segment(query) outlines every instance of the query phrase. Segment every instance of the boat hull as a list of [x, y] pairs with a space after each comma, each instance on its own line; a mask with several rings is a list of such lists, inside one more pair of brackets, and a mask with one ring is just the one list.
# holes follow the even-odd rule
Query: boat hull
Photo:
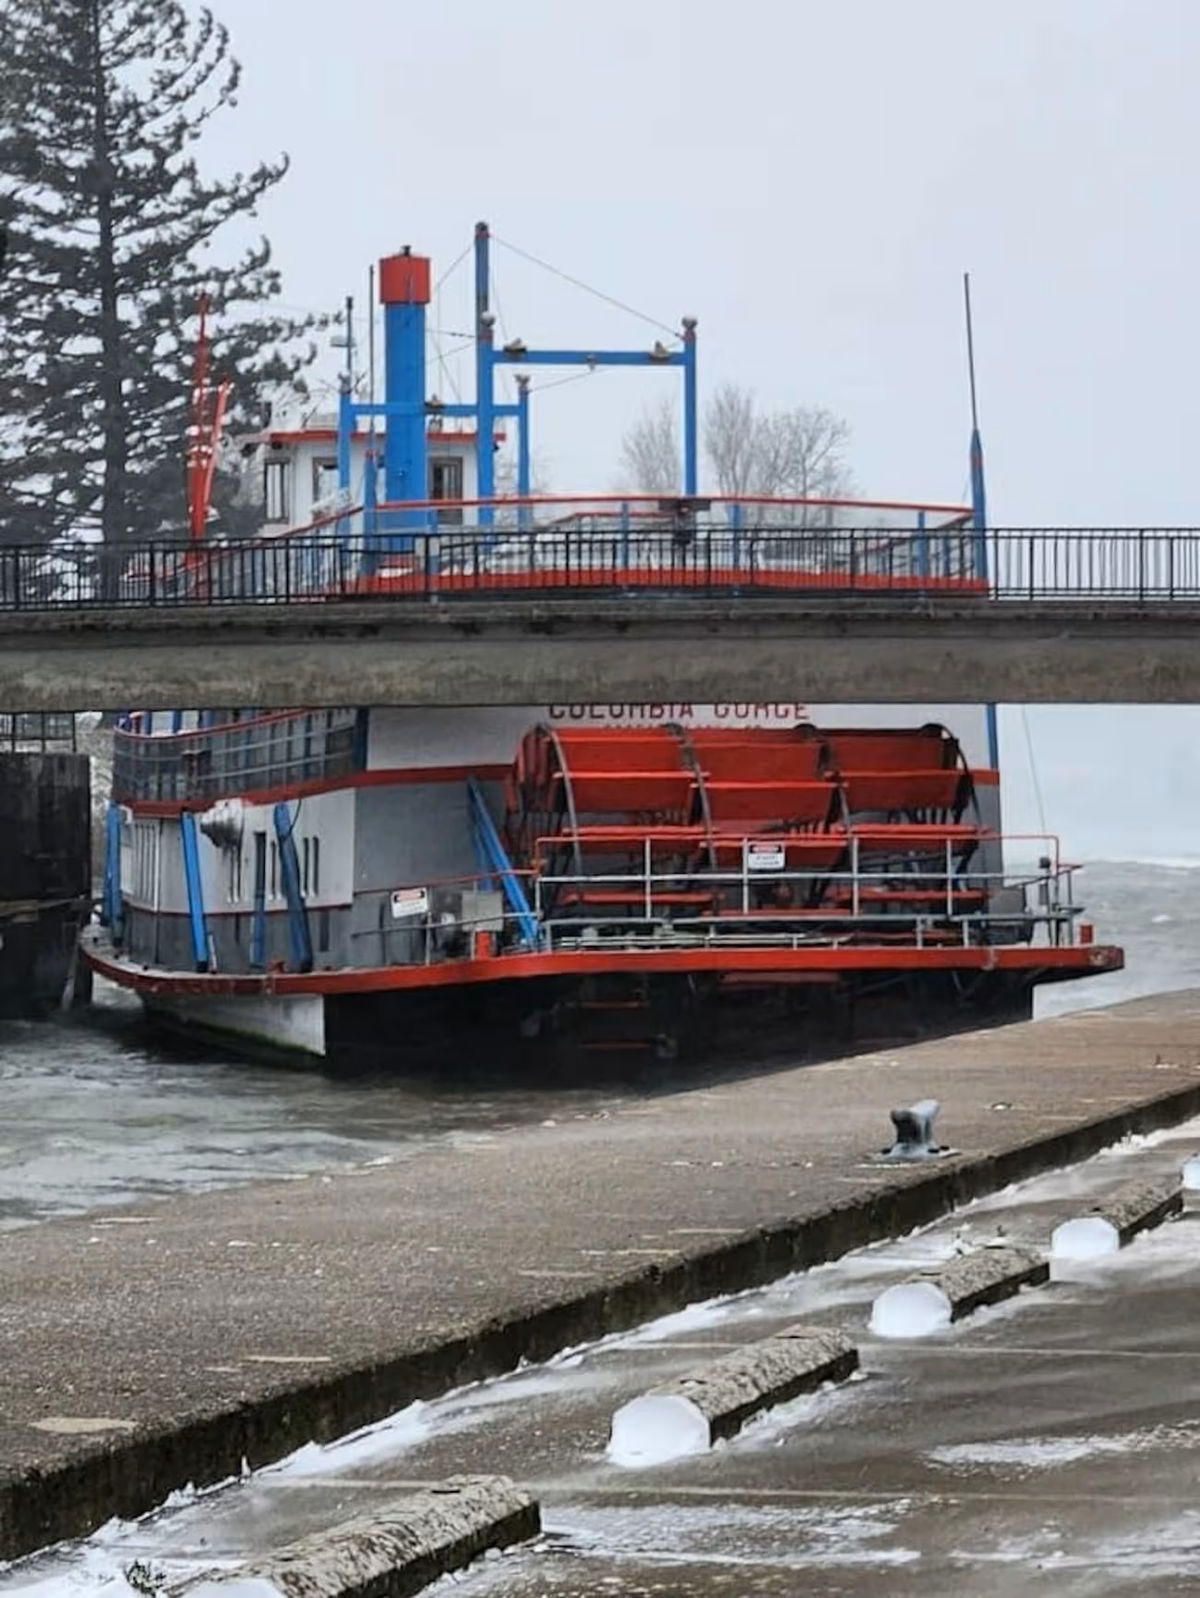
[[106, 953], [92, 941], [85, 950], [94, 969], [141, 994], [149, 1018], [176, 1034], [248, 1057], [298, 1059], [340, 1072], [450, 1070], [478, 1075], [571, 1074], [618, 1061], [634, 1072], [679, 1061], [785, 1054], [794, 1058], [816, 1058], [1029, 1018], [1036, 985], [1120, 968], [1120, 951], [1097, 946], [1087, 952], [1089, 962], [1034, 963], [1031, 950], [1001, 951], [988, 969], [873, 966], [858, 970], [804, 968], [771, 971], [714, 969], [573, 970], [568, 962], [537, 974], [419, 985], [387, 984], [388, 972], [317, 973], [308, 980], [317, 991], [237, 992], [235, 981], [145, 971]]

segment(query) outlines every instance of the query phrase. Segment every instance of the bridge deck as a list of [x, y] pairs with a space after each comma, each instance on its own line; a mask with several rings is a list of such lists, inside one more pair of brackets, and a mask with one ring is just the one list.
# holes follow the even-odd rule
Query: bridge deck
[[198, 708], [229, 703], [271, 708], [398, 704], [437, 706], [615, 702], [705, 703], [782, 701], [858, 703], [1200, 702], [1200, 599], [1167, 603], [1049, 601], [847, 596], [835, 604], [811, 597], [611, 596], [396, 603], [376, 598], [186, 609], [128, 608], [45, 611], [0, 615], [0, 701], [11, 710]]

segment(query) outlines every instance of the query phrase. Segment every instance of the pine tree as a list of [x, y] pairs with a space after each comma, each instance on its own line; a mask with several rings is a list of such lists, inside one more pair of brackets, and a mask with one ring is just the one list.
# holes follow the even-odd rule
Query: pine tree
[[271, 393], [293, 385], [315, 351], [299, 342], [313, 324], [254, 309], [277, 296], [280, 281], [265, 239], [231, 261], [213, 246], [228, 223], [236, 235], [287, 170], [286, 157], [223, 181], [204, 176], [193, 152], [210, 118], [234, 104], [241, 70], [230, 54], [228, 31], [205, 9], [193, 20], [177, 0], [0, 0], [0, 230], [7, 230], [7, 256], [0, 277], [0, 537], [25, 543], [99, 535], [109, 547], [182, 532], [186, 526], [185, 449], [198, 302], [207, 292], [214, 308], [214, 367], [234, 381], [230, 426], [258, 426]]

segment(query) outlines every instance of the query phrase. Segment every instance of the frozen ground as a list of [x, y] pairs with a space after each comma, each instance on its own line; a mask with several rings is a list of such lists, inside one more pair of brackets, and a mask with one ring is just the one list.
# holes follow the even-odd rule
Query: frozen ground
[[[0, 1598], [129, 1598], [125, 1572], [180, 1575], [205, 1565], [225, 1564], [339, 1521], [411, 1486], [466, 1469], [507, 1473], [536, 1489], [543, 1501], [547, 1535], [535, 1547], [486, 1562], [452, 1588], [467, 1598], [582, 1598], [599, 1593], [686, 1595], [818, 1594], [998, 1598], [1045, 1591], [1071, 1598], [1200, 1591], [1200, 1347], [1193, 1328], [1200, 1273], [1200, 1208], [1142, 1237], [1115, 1256], [1060, 1265], [1055, 1282], [916, 1341], [879, 1341], [866, 1330], [872, 1299], [911, 1272], [995, 1239], [1045, 1249], [1054, 1226], [1132, 1178], [1167, 1175], [1200, 1147], [1200, 1121], [1173, 1132], [1129, 1141], [1087, 1163], [1010, 1189], [923, 1231], [733, 1299], [702, 1305], [550, 1362], [419, 1405], [337, 1444], [305, 1447], [277, 1466], [199, 1497], [181, 1494], [157, 1515], [0, 1572]], [[645, 1469], [621, 1468], [606, 1455], [611, 1414], [630, 1398], [720, 1352], [807, 1318], [850, 1327], [863, 1352], [860, 1378], [768, 1413], [730, 1444]]]

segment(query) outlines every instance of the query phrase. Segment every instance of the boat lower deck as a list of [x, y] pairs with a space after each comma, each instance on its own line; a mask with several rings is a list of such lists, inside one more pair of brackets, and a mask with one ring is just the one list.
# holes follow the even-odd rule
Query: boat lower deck
[[92, 930], [84, 941], [85, 956], [98, 973], [140, 994], [150, 1013], [175, 1030], [222, 1043], [238, 1052], [289, 1054], [347, 1068], [432, 1065], [468, 1050], [503, 1069], [541, 1064], [563, 1070], [582, 1057], [609, 1054], [662, 1062], [723, 1050], [782, 1047], [795, 1054], [817, 1056], [866, 1038], [898, 1041], [1029, 1016], [1036, 985], [1120, 969], [1121, 951], [1106, 946], [906, 947], [763, 946], [760, 942], [709, 947], [630, 947], [484, 955], [430, 965], [232, 975], [167, 971], [135, 964], [115, 951], [102, 931]]

